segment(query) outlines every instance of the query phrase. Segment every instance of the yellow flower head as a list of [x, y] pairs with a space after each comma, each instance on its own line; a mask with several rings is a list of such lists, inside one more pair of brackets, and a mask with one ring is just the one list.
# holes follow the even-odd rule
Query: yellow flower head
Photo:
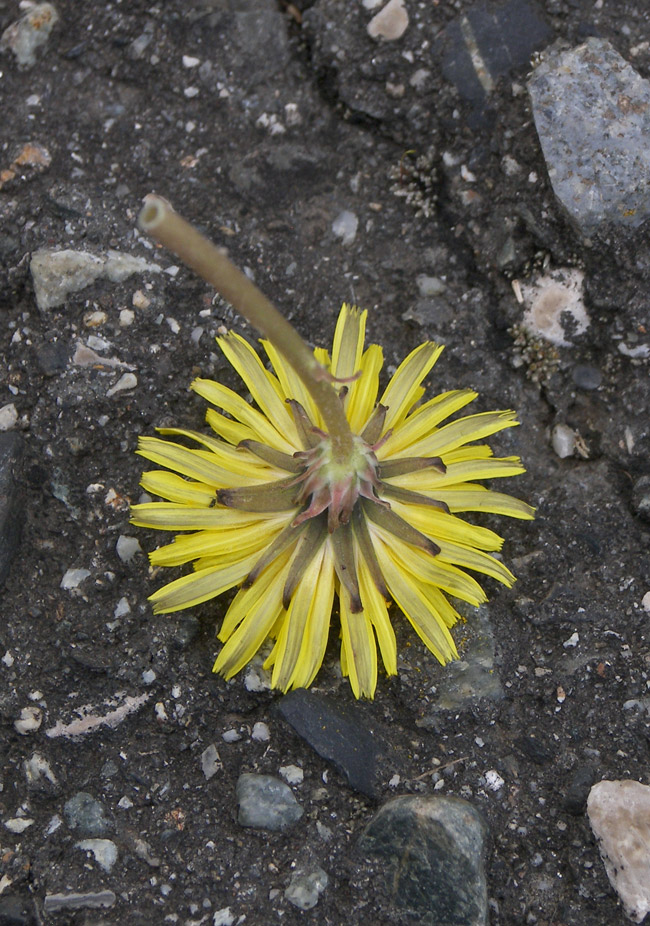
[[377, 681], [377, 646], [388, 676], [397, 673], [396, 641], [388, 609], [392, 599], [442, 665], [458, 655], [449, 629], [459, 617], [448, 596], [477, 605], [486, 600], [484, 590], [465, 570], [486, 574], [510, 586], [515, 577], [491, 552], [500, 550], [503, 540], [491, 530], [468, 523], [458, 514], [479, 511], [529, 519], [534, 510], [522, 501], [478, 484], [477, 480], [515, 475], [524, 471], [518, 457], [495, 458], [483, 438], [518, 424], [512, 411], [495, 411], [446, 420], [478, 397], [471, 389], [448, 391], [422, 403], [424, 381], [443, 349], [430, 341], [419, 346], [401, 364], [377, 400], [383, 356], [378, 344], [364, 349], [366, 313], [344, 304], [338, 319], [331, 356], [320, 348], [313, 353], [327, 375], [342, 386], [338, 392], [354, 439], [345, 467], [337, 461], [317, 403], [293, 368], [270, 342], [261, 340], [273, 372], [267, 369], [249, 343], [234, 332], [217, 339], [222, 351], [242, 379], [254, 402], [212, 380], [196, 379], [191, 388], [211, 404], [206, 417], [216, 437], [178, 428], [159, 429], [161, 434], [189, 439], [198, 449], [170, 440], [144, 436], [137, 453], [163, 468], [143, 474], [144, 489], [167, 500], [133, 507], [133, 522], [139, 526], [188, 532], [150, 554], [154, 566], [179, 566], [193, 561], [194, 572], [164, 586], [151, 596], [155, 612], [170, 612], [197, 605], [239, 586], [217, 636], [224, 644], [213, 668], [229, 679], [245, 666], [268, 638], [275, 642], [264, 666], [272, 669], [272, 686], [284, 690], [311, 685], [323, 661], [336, 597], [340, 616], [341, 666], [356, 697], [373, 697]]

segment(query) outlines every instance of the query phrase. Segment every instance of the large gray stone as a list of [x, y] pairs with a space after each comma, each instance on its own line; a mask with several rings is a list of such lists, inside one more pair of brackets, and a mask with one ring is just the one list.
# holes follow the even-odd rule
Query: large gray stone
[[239, 776], [236, 788], [236, 795], [239, 806], [238, 822], [243, 826], [278, 832], [286, 830], [300, 819], [304, 813], [288, 785], [272, 776], [246, 773]]
[[605, 39], [589, 38], [584, 44], [569, 50], [553, 49], [535, 70], [528, 83], [534, 118], [554, 192], [576, 227], [586, 236], [602, 226], [608, 223], [636, 228], [650, 216], [650, 82], [642, 78]]
[[380, 857], [385, 868], [381, 882], [386, 885], [392, 904], [422, 926], [484, 926], [487, 922], [488, 903], [485, 869], [485, 846], [487, 826], [479, 812], [469, 803], [456, 797], [438, 796], [401, 796], [387, 802], [378, 812], [366, 829], [358, 846], [367, 855]]

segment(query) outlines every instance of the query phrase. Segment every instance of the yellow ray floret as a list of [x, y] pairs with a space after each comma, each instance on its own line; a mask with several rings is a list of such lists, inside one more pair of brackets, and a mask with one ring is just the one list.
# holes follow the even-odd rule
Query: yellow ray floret
[[367, 313], [344, 304], [336, 326], [331, 354], [319, 347], [313, 352], [323, 378], [331, 380], [353, 437], [345, 467], [333, 458], [321, 406], [276, 345], [263, 340], [264, 360], [239, 334], [227, 333], [217, 339], [222, 352], [242, 380], [245, 397], [214, 380], [196, 379], [191, 388], [212, 405], [205, 416], [213, 434], [179, 428], [160, 429], [158, 437], [141, 437], [137, 453], [160, 468], [143, 473], [142, 488], [163, 501], [143, 501], [132, 508], [132, 520], [137, 526], [181, 533], [151, 553], [151, 565], [157, 569], [191, 564], [193, 571], [170, 582], [150, 596], [156, 614], [198, 606], [232, 589], [237, 589], [217, 632], [222, 645], [213, 669], [230, 680], [265, 646], [272, 686], [282, 691], [312, 685], [326, 656], [332, 621], [340, 638], [340, 666], [356, 697], [374, 697], [380, 667], [388, 676], [397, 674], [397, 645], [393, 622], [401, 613], [428, 650], [443, 664], [458, 656], [451, 629], [459, 617], [453, 598], [479, 606], [487, 597], [474, 574], [510, 587], [516, 578], [498, 556], [504, 540], [492, 530], [458, 516], [472, 511], [529, 520], [535, 511], [523, 501], [481, 484], [481, 480], [514, 476], [524, 471], [518, 456], [495, 457], [485, 439], [519, 424], [513, 411], [485, 411], [457, 417], [478, 395], [470, 389], [449, 390], [423, 401], [426, 381], [443, 349], [430, 341], [418, 347], [400, 364], [380, 396], [379, 384], [384, 355], [379, 345], [364, 346]]

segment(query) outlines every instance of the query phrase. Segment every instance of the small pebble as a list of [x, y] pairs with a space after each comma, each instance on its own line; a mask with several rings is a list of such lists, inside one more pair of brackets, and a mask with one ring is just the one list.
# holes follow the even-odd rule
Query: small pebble
[[40, 3], [31, 7], [28, 12], [5, 30], [0, 41], [0, 49], [9, 48], [14, 54], [20, 67], [31, 68], [36, 62], [35, 50], [46, 43], [53, 27], [59, 19], [58, 13], [53, 5], [49, 3]]
[[572, 378], [577, 387], [583, 390], [588, 391], [597, 389], [602, 383], [602, 374], [597, 368], [589, 365], [576, 365], [572, 371]]
[[334, 235], [339, 238], [344, 246], [350, 246], [354, 241], [357, 233], [358, 225], [358, 217], [353, 213], [347, 210], [343, 210], [337, 217], [332, 224], [332, 230]]
[[646, 612], [650, 612], [650, 590], [644, 594], [641, 602], [642, 606]]
[[128, 327], [132, 325], [135, 318], [135, 314], [132, 310], [128, 309], [122, 309], [119, 314], [119, 321], [120, 327]]
[[14, 722], [14, 727], [19, 734], [24, 735], [37, 731], [40, 727], [42, 722], [42, 711], [39, 707], [33, 706], [28, 706], [21, 709], [20, 718]]
[[490, 790], [495, 792], [500, 790], [505, 783], [503, 779], [496, 770], [490, 770], [485, 773], [486, 787]]
[[15, 425], [18, 419], [18, 413], [15, 404], [11, 403], [0, 408], [0, 431], [7, 431], [12, 429]]
[[576, 647], [579, 641], [579, 634], [575, 631], [563, 644], [563, 648], [571, 648]]
[[118, 855], [118, 850], [116, 844], [108, 839], [86, 839], [75, 843], [75, 847], [92, 854], [95, 860], [104, 871], [110, 872], [116, 863]]
[[416, 277], [416, 282], [419, 291], [422, 296], [435, 296], [440, 295], [446, 291], [447, 287], [445, 283], [437, 277], [429, 276], [422, 274]]
[[138, 553], [142, 553], [142, 549], [138, 539], [134, 537], [125, 535], [121, 535], [118, 539], [116, 545], [116, 551], [119, 558], [126, 563], [131, 562]]
[[4, 825], [9, 831], [17, 835], [22, 833], [34, 823], [34, 819], [23, 817], [17, 817], [5, 821]]
[[241, 734], [237, 730], [233, 729], [228, 730], [223, 732], [222, 735], [223, 740], [227, 743], [233, 743], [239, 741], [241, 738]]
[[326, 872], [318, 866], [307, 870], [298, 869], [292, 874], [290, 883], [285, 892], [285, 897], [291, 904], [304, 911], [312, 909], [318, 902], [319, 896], [327, 887], [329, 878]]
[[261, 742], [268, 742], [270, 739], [270, 733], [268, 725], [262, 722], [258, 722], [254, 724], [251, 736], [253, 740]]
[[231, 926], [235, 923], [236, 917], [231, 911], [230, 907], [225, 907], [215, 912], [212, 921], [212, 926]]
[[385, 7], [372, 18], [367, 27], [367, 31], [371, 38], [381, 39], [392, 41], [399, 39], [405, 32], [409, 24], [409, 17], [403, 0], [389, 0]]
[[156, 679], [156, 673], [151, 669], [147, 669], [142, 674], [142, 680], [145, 685], [151, 685]]
[[107, 390], [106, 395], [107, 397], [111, 397], [119, 392], [135, 388], [139, 384], [136, 375], [129, 372], [123, 374], [114, 386]]
[[90, 571], [86, 569], [76, 569], [72, 568], [67, 570], [62, 579], [60, 584], [60, 588], [67, 590], [75, 589], [90, 575]]
[[290, 765], [288, 766], [279, 767], [279, 773], [286, 782], [291, 785], [301, 784], [304, 779], [304, 770], [294, 765]]
[[573, 455], [576, 447], [576, 432], [565, 424], [556, 424], [552, 430], [551, 439], [552, 446], [557, 456], [563, 459]]
[[208, 780], [214, 776], [223, 766], [216, 746], [213, 742], [204, 750], [201, 756], [201, 763], [204, 776]]

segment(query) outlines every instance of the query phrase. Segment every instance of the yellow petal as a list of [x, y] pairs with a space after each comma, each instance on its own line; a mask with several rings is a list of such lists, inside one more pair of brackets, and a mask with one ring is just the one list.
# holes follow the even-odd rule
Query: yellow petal
[[[298, 448], [297, 439], [292, 443], [284, 437], [280, 433], [267, 417], [253, 407], [236, 393], [219, 383], [209, 380], [198, 379], [192, 383], [191, 388], [209, 402], [223, 409], [239, 421], [249, 427], [253, 432], [252, 438], [266, 443], [275, 448], [287, 453], [293, 453]], [[291, 435], [295, 433], [295, 426], [284, 433]]]
[[323, 423], [319, 410], [302, 380], [291, 365], [275, 347], [267, 340], [260, 341], [274, 369], [280, 383], [285, 399], [295, 399], [300, 403], [315, 426], [322, 427]]
[[436, 492], [436, 497], [447, 504], [451, 512], [462, 512], [475, 511], [508, 516], [520, 519], [533, 519], [535, 515], [535, 509], [523, 501], [510, 495], [494, 491], [483, 486], [470, 483], [444, 488]]
[[439, 539], [440, 553], [436, 559], [462, 568], [480, 572], [493, 578], [509, 587], [514, 583], [515, 577], [503, 563], [488, 554], [472, 548]]
[[202, 445], [210, 451], [210, 458], [221, 466], [236, 473], [238, 477], [248, 482], [265, 482], [286, 476], [286, 472], [280, 470], [265, 463], [245, 448], [239, 448], [223, 441], [193, 430], [174, 428], [158, 428], [158, 432], [164, 435], [181, 436], [191, 439]]
[[166, 585], [150, 596], [155, 614], [172, 612], [197, 605], [221, 594], [241, 582], [252, 568], [258, 556], [257, 552], [234, 563], [230, 563], [222, 567], [211, 566], [182, 577]]
[[[464, 444], [482, 439], [501, 430], [519, 425], [514, 411], [495, 411], [482, 413], [458, 419], [447, 424], [427, 436], [415, 441], [409, 445], [407, 455], [418, 456], [439, 456], [449, 452]], [[397, 457], [405, 456], [404, 450]]]
[[408, 455], [416, 455], [411, 449], [413, 444], [431, 433], [441, 421], [458, 411], [474, 400], [478, 394], [470, 390], [458, 390], [437, 396], [417, 409], [400, 425], [394, 429], [393, 433], [379, 450], [377, 455], [379, 459], [384, 460], [408, 450]]
[[388, 587], [392, 596], [427, 647], [443, 665], [457, 657], [456, 647], [443, 617], [436, 611], [431, 609], [431, 598], [422, 594], [422, 585], [403, 569], [400, 564], [393, 558], [391, 550], [383, 543], [377, 543], [377, 552]]
[[253, 551], [259, 551], [272, 541], [286, 523], [286, 518], [276, 519], [265, 522], [255, 522], [246, 527], [240, 526], [231, 529], [205, 530], [186, 535], [179, 535], [172, 543], [160, 547], [150, 554], [151, 565], [168, 566], [179, 566], [203, 556], [220, 557], [224, 563], [237, 560]]
[[170, 531], [198, 530], [202, 529], [218, 531], [255, 525], [258, 532], [264, 534], [266, 522], [272, 521], [274, 525], [278, 513], [263, 513], [249, 512], [223, 507], [200, 508], [163, 502], [152, 502], [132, 506], [132, 523], [137, 526], [146, 527]]
[[212, 487], [221, 488], [232, 485], [237, 482], [237, 475], [217, 463], [213, 457], [204, 455], [202, 451], [189, 449], [174, 442], [152, 437], [140, 437], [136, 453], [159, 465], [165, 466], [183, 475]]
[[341, 667], [349, 677], [350, 684], [356, 698], [366, 697], [370, 699], [374, 697], [377, 680], [377, 655], [375, 638], [371, 623], [364, 611], [352, 613], [350, 609], [350, 597], [346, 587], [341, 587], [339, 593], [341, 629]]
[[502, 538], [490, 529], [477, 525], [470, 524], [462, 519], [435, 508], [424, 505], [412, 505], [397, 501], [391, 501], [391, 506], [395, 512], [414, 527], [436, 542], [440, 539], [456, 542], [488, 551], [499, 551], [503, 544]]
[[253, 657], [269, 635], [278, 617], [282, 611], [282, 593], [291, 553], [287, 551], [269, 565], [250, 588], [239, 590], [229, 608], [218, 636], [220, 640], [226, 641], [213, 666], [213, 671], [221, 673], [228, 679], [241, 670]]
[[274, 664], [271, 685], [285, 691], [292, 687], [306, 687], [311, 683], [322, 663], [327, 644], [334, 593], [334, 573], [332, 555], [326, 551], [328, 545], [324, 544], [309, 564], [295, 591], [280, 631], [274, 651]]
[[385, 601], [382, 595], [378, 590], [362, 557], [359, 557], [358, 574], [361, 598], [365, 612], [373, 626], [386, 672], [389, 676], [397, 674], [397, 653], [395, 633], [391, 623]]
[[246, 340], [234, 332], [229, 333], [216, 339], [226, 357], [245, 383], [258, 407], [270, 422], [297, 447], [297, 436], [295, 425], [286, 405], [285, 398], [278, 379], [265, 369], [257, 353]]
[[361, 377], [351, 384], [346, 401], [346, 415], [353, 433], [361, 433], [375, 409], [379, 384], [379, 375], [383, 365], [383, 351], [378, 345], [371, 345], [363, 354], [360, 363]]
[[390, 428], [399, 425], [409, 412], [422, 393], [421, 384], [441, 354], [443, 347], [432, 342], [425, 342], [410, 353], [400, 365], [390, 381], [380, 400], [380, 404], [387, 406], [388, 410], [384, 427], [384, 433]]
[[176, 474], [160, 470], [142, 473], [141, 485], [146, 492], [159, 496], [177, 504], [200, 507], [207, 507], [214, 503], [216, 497], [214, 490], [198, 482], [191, 482]]
[[523, 473], [525, 470], [517, 456], [508, 458], [483, 458], [457, 463], [447, 464], [446, 473], [441, 474], [431, 470], [423, 470], [402, 475], [398, 477], [391, 477], [390, 482], [398, 486], [416, 491], [430, 493], [434, 498], [438, 497], [437, 490], [444, 487], [456, 487], [457, 484], [472, 480], [507, 477]]
[[364, 342], [367, 311], [362, 311], [355, 306], [350, 306], [344, 303], [339, 314], [333, 341], [332, 353], [331, 372], [334, 377], [340, 379], [348, 379], [359, 371]]

